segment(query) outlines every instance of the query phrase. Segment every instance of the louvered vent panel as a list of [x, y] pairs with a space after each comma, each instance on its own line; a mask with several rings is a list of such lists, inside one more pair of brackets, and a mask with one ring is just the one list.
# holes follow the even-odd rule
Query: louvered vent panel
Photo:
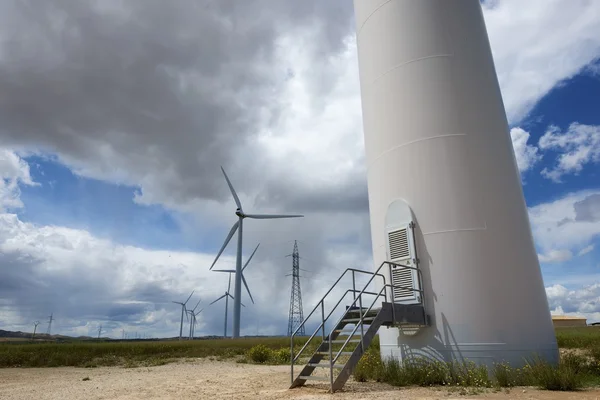
[[[413, 275], [412, 270], [404, 268], [392, 269], [392, 286], [401, 286], [415, 289], [414, 288]], [[393, 292], [394, 300], [399, 300], [403, 299], [407, 297], [412, 297], [416, 294], [413, 291], [406, 289], [393, 288]]]
[[395, 231], [388, 233], [389, 246], [390, 252], [390, 260], [406, 259], [410, 257], [409, 243], [408, 238], [408, 233], [407, 229], [400, 229]]

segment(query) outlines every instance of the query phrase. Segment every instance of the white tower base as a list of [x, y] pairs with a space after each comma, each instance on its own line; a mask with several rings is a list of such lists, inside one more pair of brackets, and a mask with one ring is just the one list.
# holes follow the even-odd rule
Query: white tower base
[[355, 0], [358, 54], [361, 85], [374, 265], [392, 258], [389, 253], [390, 206], [400, 199], [409, 207], [414, 223], [414, 242], [423, 278], [426, 311], [431, 317], [431, 326], [403, 334], [396, 328], [381, 328], [380, 335], [382, 355], [400, 358], [421, 357], [447, 361], [473, 361], [487, 365], [503, 361], [518, 366], [535, 354], [554, 363], [558, 358], [557, 346], [503, 105], [479, 0]]

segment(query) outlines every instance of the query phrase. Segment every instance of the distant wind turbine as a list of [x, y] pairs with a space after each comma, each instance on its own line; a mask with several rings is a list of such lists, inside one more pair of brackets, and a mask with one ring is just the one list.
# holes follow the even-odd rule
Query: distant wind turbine
[[[185, 312], [186, 308], [185, 306], [189, 300], [192, 296], [194, 292], [193, 290], [192, 292], [185, 302], [179, 302], [173, 301], [173, 303], [181, 305], [182, 308], [181, 315], [180, 329], [179, 340], [182, 340], [183, 326], [183, 319]], [[186, 316], [187, 318], [187, 313]]]
[[[231, 274], [236, 272], [232, 271], [229, 275], [229, 279], [228, 286], [227, 290], [224, 295], [220, 296], [220, 297], [209, 304], [210, 305], [214, 304], [224, 298], [225, 298], [226, 304], [225, 310], [224, 325], [224, 338], [228, 337], [227, 336], [228, 308], [228, 302], [229, 298], [233, 299], [233, 297], [230, 293], [231, 281]], [[242, 303], [240, 304], [244, 307], [246, 306]]]
[[243, 220], [246, 218], [257, 219], [273, 219], [288, 218], [303, 217], [303, 215], [280, 215], [258, 214], [248, 214], [244, 213], [240, 200], [222, 166], [221, 168], [236, 204], [237, 208], [235, 213], [238, 217], [238, 221], [233, 225], [214, 261], [209, 270], [211, 270], [237, 230], [238, 232], [238, 237], [236, 263], [235, 278], [234, 293], [233, 300], [234, 304], [233, 317], [233, 332], [232, 337], [236, 338], [240, 336], [241, 297], [242, 271]]
[[190, 322], [189, 335], [189, 339], [192, 339], [195, 311], [200, 303], [202, 301], [199, 299], [196, 305], [193, 309], [189, 310], [186, 310], [186, 311], [190, 316]]
[[191, 332], [191, 339], [193, 340], [195, 332], [195, 327], [197, 323], [197, 316], [204, 310], [202, 309], [198, 310], [200, 311], [191, 314], [192, 321]]

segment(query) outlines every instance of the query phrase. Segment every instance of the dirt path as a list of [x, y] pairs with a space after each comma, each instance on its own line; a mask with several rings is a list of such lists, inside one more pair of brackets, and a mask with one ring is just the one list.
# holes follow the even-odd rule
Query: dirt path
[[421, 388], [399, 389], [384, 384], [348, 382], [344, 391], [328, 395], [326, 385], [313, 385], [288, 391], [289, 371], [288, 366], [263, 366], [211, 361], [200, 359], [149, 368], [135, 368], [129, 369], [114, 367], [87, 369], [73, 368], [21, 369], [0, 369], [0, 400], [19, 399], [58, 399], [63, 400], [78, 399], [117, 399], [121, 400], [146, 399], [299, 399], [307, 400], [326, 399], [447, 399], [455, 398], [526, 399], [600, 399], [600, 390], [568, 393], [541, 391], [528, 388], [513, 389], [508, 393], [490, 390], [480, 393], [463, 394], [458, 390], [450, 390], [443, 388]]

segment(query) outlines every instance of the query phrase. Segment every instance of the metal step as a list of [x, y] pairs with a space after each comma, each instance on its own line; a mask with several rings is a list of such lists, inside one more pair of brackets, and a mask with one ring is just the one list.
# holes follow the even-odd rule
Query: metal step
[[[312, 367], [325, 368], [330, 368], [330, 365], [328, 364], [312, 363], [308, 363], [307, 365]], [[334, 367], [332, 368], [341, 369], [345, 367], [345, 364], [336, 364], [332, 366]]]
[[[342, 322], [348, 322], [352, 323], [356, 322], [360, 322], [360, 318], [351, 318], [347, 319], [343, 319]], [[363, 324], [368, 324], [369, 321], [372, 321], [376, 318], [374, 317], [364, 317], [362, 321], [363, 321]]]
[[352, 330], [337, 329], [332, 332], [339, 334], [338, 335], [352, 334], [356, 335], [358, 333], [356, 332], [353, 333], [353, 330]]
[[311, 380], [326, 381], [330, 381], [330, 378], [328, 377], [316, 376], [309, 375], [307, 376], [299, 376], [298, 379], [307, 380]]
[[[334, 340], [330, 341], [327, 341], [327, 343], [346, 343], [346, 341], [347, 340]], [[354, 339], [347, 341], [349, 343], [359, 343], [362, 341], [359, 339]]]
[[[329, 351], [318, 351], [313, 354], [324, 355], [329, 355]], [[350, 356], [354, 353], [352, 352], [342, 352], [341, 351], [340, 356]], [[337, 354], [337, 352], [333, 351], [332, 350], [332, 354]]]

